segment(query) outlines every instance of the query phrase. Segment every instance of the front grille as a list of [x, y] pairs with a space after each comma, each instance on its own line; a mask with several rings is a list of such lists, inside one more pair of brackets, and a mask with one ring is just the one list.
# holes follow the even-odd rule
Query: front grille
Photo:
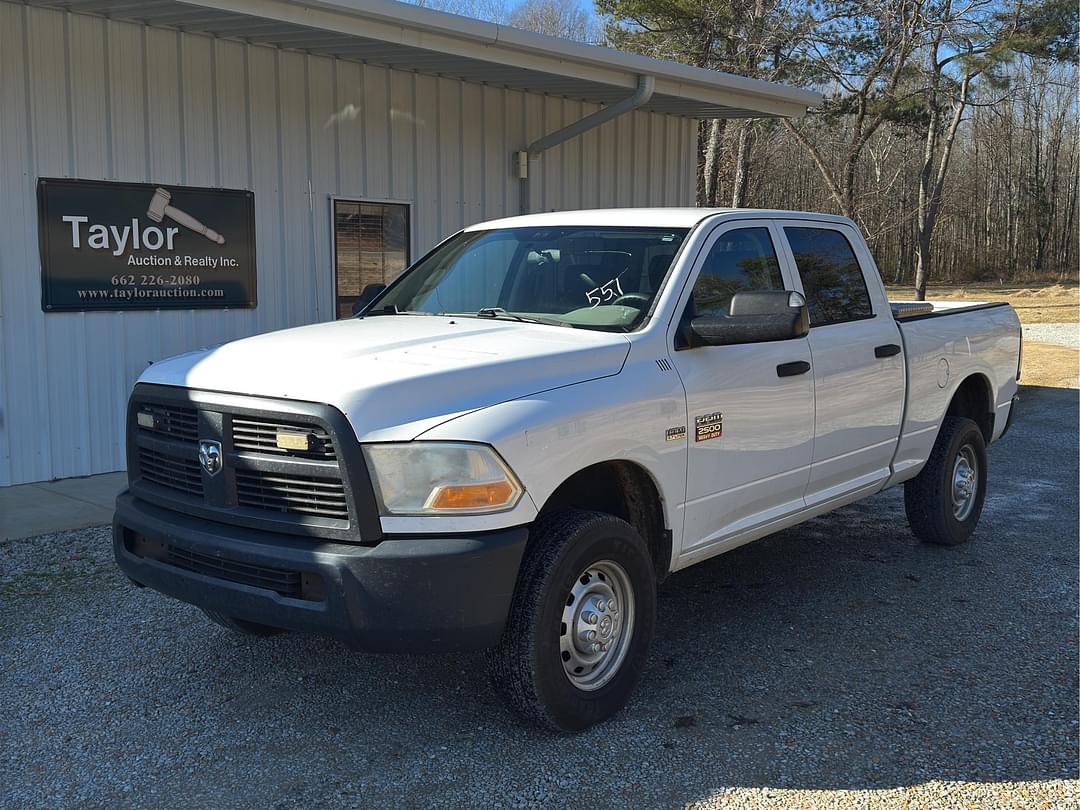
[[180, 439], [193, 441], [198, 439], [198, 427], [197, 412], [191, 408], [153, 403], [141, 403], [138, 408], [139, 413], [149, 414], [153, 419], [153, 428], [139, 423], [139, 429], [144, 431], [162, 434]]
[[[313, 536], [321, 536], [352, 540], [356, 538], [354, 496], [340, 447], [338, 415], [325, 408], [288, 403], [280, 412], [258, 409], [265, 401], [228, 396], [220, 398], [195, 392], [174, 397], [172, 391], [151, 394], [138, 385], [129, 408], [129, 456], [132, 491], [138, 497], [205, 519]], [[222, 468], [211, 476], [199, 462], [200, 442], [220, 444]]]
[[341, 480], [285, 473], [247, 470], [238, 470], [236, 474], [237, 497], [239, 505], [282, 512], [326, 517], [342, 520], [348, 520], [348, 506], [343, 485]]
[[168, 544], [165, 561], [169, 564], [196, 573], [237, 583], [270, 590], [286, 597], [299, 599], [303, 598], [302, 576], [300, 572], [249, 564], [214, 556], [199, 553]]
[[199, 463], [191, 458], [173, 456], [141, 446], [138, 453], [139, 473], [142, 479], [154, 484], [188, 494], [201, 497], [203, 493], [202, 473]]
[[[328, 460], [336, 459], [336, 453], [331, 439], [325, 430], [318, 426], [293, 423], [234, 417], [232, 421], [233, 442], [236, 449], [279, 455], [287, 455]], [[310, 444], [308, 450], [285, 449], [277, 446], [279, 432], [306, 436]]]

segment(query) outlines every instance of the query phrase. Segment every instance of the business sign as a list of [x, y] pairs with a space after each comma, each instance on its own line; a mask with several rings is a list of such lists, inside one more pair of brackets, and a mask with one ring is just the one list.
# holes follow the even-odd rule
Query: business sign
[[38, 182], [39, 231], [42, 274], [42, 308], [47, 312], [62, 311], [213, 308], [243, 308], [256, 306], [256, 280], [254, 194], [249, 191], [148, 184], [41, 178]]

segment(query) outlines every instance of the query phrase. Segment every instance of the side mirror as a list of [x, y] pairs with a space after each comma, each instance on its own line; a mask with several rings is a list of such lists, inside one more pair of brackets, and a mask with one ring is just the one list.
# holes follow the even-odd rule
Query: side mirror
[[798, 292], [769, 290], [737, 293], [732, 297], [729, 308], [730, 314], [725, 316], [705, 315], [694, 318], [690, 323], [690, 331], [696, 345], [729, 345], [786, 340], [802, 337], [809, 333], [809, 317], [805, 299]]
[[365, 286], [356, 302], [353, 304], [352, 313], [354, 316], [359, 314], [373, 301], [375, 297], [385, 289], [387, 285], [382, 283], [372, 283]]

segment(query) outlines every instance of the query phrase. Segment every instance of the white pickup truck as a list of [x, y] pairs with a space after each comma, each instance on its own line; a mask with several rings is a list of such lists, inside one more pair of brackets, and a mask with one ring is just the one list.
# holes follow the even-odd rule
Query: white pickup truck
[[495, 684], [518, 712], [543, 726], [571, 732], [605, 719], [626, 704], [642, 671], [655, 627], [656, 584], [668, 574], [903, 482], [909, 524], [919, 539], [948, 545], [966, 541], [979, 521], [987, 479], [987, 446], [1005, 433], [1014, 414], [1021, 350], [1019, 319], [1008, 304], [944, 305], [890, 304], [867, 246], [851, 220], [826, 215], [764, 210], [651, 209], [548, 213], [474, 225], [445, 240], [387, 287], [372, 285], [357, 317], [248, 338], [154, 363], [135, 385], [128, 411], [129, 489], [118, 497], [114, 528], [115, 559], [133, 581], [202, 607], [212, 619], [236, 631], [263, 634], [292, 630], [330, 634], [359, 649], [406, 651], [486, 649]]

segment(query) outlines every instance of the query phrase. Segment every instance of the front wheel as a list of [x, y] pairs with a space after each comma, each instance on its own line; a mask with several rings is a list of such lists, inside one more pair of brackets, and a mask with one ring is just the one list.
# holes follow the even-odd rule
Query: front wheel
[[656, 587], [655, 574], [645, 542], [629, 524], [611, 515], [570, 509], [542, 517], [532, 528], [505, 630], [498, 646], [489, 652], [489, 666], [495, 686], [516, 711], [530, 721], [556, 731], [580, 731], [615, 714], [628, 702], [644, 667], [655, 626]]
[[969, 539], [979, 521], [985, 496], [987, 473], [987, 457], [985, 443], [981, 430], [973, 420], [960, 417], [946, 417], [926, 465], [919, 475], [905, 484], [905, 508], [912, 531], [921, 541], [944, 545], [957, 545]]

